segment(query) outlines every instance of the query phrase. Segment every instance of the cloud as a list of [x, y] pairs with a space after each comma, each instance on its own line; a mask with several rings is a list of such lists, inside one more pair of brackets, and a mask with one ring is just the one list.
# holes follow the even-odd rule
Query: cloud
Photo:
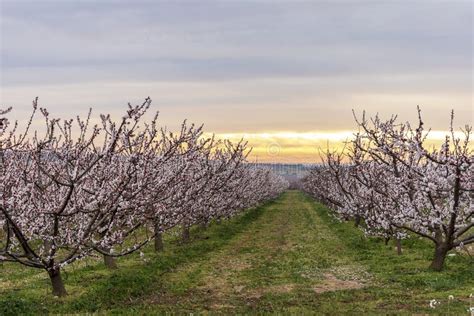
[[327, 132], [352, 130], [354, 126], [351, 109], [387, 116], [397, 112], [404, 121], [415, 118], [417, 104], [421, 105], [428, 125], [441, 131], [448, 127], [450, 110], [455, 109], [460, 125], [474, 122], [472, 100], [472, 34], [473, 13], [471, 1], [415, 1], [405, 2], [384, 0], [380, 1], [248, 2], [218, 2], [92, 1], [1, 1], [1, 104], [15, 106], [15, 117], [20, 118], [29, 111], [31, 100], [38, 95], [41, 102], [57, 115], [66, 116], [73, 112], [85, 113], [90, 106], [95, 106], [97, 112], [111, 112], [118, 115], [128, 101], [137, 102], [147, 96], [151, 96], [164, 124], [173, 127], [186, 118], [205, 125], [207, 130], [220, 133], [256, 133], [290, 131], [301, 133], [312, 131]]
[[365, 72], [380, 73], [434, 69], [461, 69], [471, 62], [472, 13], [469, 9], [470, 3], [459, 1], [455, 3], [416, 1], [408, 5], [389, 1], [336, 4], [317, 2], [312, 4], [296, 3], [279, 3], [275, 5], [260, 3], [219, 3], [205, 2], [201, 4], [136, 2], [132, 3], [110, 1], [103, 4], [88, 2], [39, 2], [5, 2], [2, 17], [2, 59], [4, 68], [31, 67], [98, 67], [148, 65], [164, 78], [177, 76], [180, 80], [202, 78], [234, 79], [240, 77], [301, 75], [308, 76]]

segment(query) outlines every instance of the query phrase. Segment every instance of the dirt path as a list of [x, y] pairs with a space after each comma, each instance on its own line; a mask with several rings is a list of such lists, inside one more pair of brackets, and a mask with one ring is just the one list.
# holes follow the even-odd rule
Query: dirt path
[[328, 228], [313, 209], [314, 204], [300, 192], [288, 191], [280, 199], [266, 207], [262, 215], [242, 232], [233, 238], [228, 244], [209, 256], [188, 264], [165, 276], [162, 289], [147, 300], [147, 304], [179, 304], [190, 309], [200, 309], [223, 312], [232, 310], [238, 306], [247, 306], [250, 310], [267, 306], [269, 311], [286, 306], [292, 306], [292, 300], [307, 296], [310, 302], [318, 294], [330, 291], [348, 290], [364, 287], [371, 279], [362, 267], [351, 265], [351, 260], [344, 245]]

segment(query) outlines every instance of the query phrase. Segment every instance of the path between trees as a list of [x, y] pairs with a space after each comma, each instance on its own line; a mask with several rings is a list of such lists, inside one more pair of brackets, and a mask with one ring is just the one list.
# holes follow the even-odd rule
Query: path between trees
[[345, 246], [317, 214], [314, 209], [314, 202], [297, 191], [288, 191], [278, 200], [264, 207], [263, 214], [222, 248], [201, 259], [180, 267], [175, 271], [164, 276], [162, 289], [147, 299], [147, 304], [180, 304], [184, 307], [222, 311], [230, 311], [241, 306], [246, 306], [250, 309], [259, 308], [261, 304], [280, 310], [285, 306], [300, 305], [301, 296], [315, 297], [319, 293], [362, 288], [370, 283], [370, 276], [363, 267], [352, 264], [351, 256]]

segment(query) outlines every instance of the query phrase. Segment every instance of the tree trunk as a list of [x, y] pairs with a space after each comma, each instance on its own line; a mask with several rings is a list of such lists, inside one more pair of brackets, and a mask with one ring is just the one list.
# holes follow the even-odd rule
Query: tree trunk
[[105, 266], [109, 269], [116, 269], [118, 268], [117, 265], [115, 258], [111, 256], [105, 255], [103, 257]]
[[390, 237], [386, 237], [385, 239], [384, 237], [384, 242], [386, 246], [387, 246], [390, 240]]
[[182, 228], [182, 237], [181, 235], [182, 242], [189, 242], [190, 238], [190, 230], [189, 226], [185, 224]]
[[162, 237], [162, 233], [160, 232], [156, 233], [155, 232], [154, 243], [154, 248], [156, 252], [160, 252], [164, 250], [164, 246]]
[[[7, 239], [6, 241], [9, 231], [8, 233], [9, 227], [7, 223], [7, 221], [5, 221], [2, 227], [3, 231], [4, 237], [2, 235], [2, 238], [4, 238], [6, 243], [10, 242]], [[0, 261], [0, 266], [3, 266], [3, 262], [5, 261]], [[1, 232], [0, 235], [1, 237]], [[1, 167], [1, 163], [0, 165]]]
[[398, 238], [396, 238], [396, 245], [397, 251], [397, 255], [401, 255], [402, 253], [402, 249], [401, 240]]
[[[117, 265], [116, 260], [114, 257], [106, 255], [103, 255], [103, 258], [105, 266], [109, 269], [117, 269]], [[108, 252], [111, 250], [109, 249], [105, 249], [106, 252]]]
[[52, 287], [52, 294], [55, 296], [62, 297], [67, 295], [67, 293], [63, 283], [59, 268], [55, 268], [57, 269], [49, 270], [48, 273], [51, 281]]
[[154, 221], [154, 235], [155, 233], [154, 240], [154, 248], [156, 252], [160, 252], [163, 251], [164, 247], [163, 242], [161, 228], [161, 222], [159, 218], [155, 218]]
[[354, 219], [355, 223], [354, 221], [354, 225], [355, 227], [359, 227], [359, 226], [361, 222], [361, 216], [357, 215], [356, 215]]
[[443, 269], [446, 256], [448, 251], [448, 247], [445, 246], [447, 245], [442, 244], [440, 245], [436, 245], [435, 250], [434, 257], [430, 266], [431, 269], [435, 271], [440, 271]]

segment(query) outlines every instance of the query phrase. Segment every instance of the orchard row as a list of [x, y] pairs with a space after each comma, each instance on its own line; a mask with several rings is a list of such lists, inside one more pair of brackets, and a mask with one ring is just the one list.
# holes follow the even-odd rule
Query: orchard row
[[408, 123], [398, 123], [396, 116], [385, 121], [377, 117], [368, 120], [365, 115], [360, 119], [355, 118], [360, 130], [347, 144], [342, 152], [328, 151], [323, 154], [324, 164], [314, 169], [304, 181], [303, 186], [306, 191], [333, 209], [338, 217], [344, 219], [354, 219], [368, 234], [396, 239], [400, 253], [400, 239], [416, 235], [433, 242], [435, 250], [431, 268], [438, 271], [442, 269], [448, 252], [456, 247], [463, 248], [474, 241], [474, 158], [471, 140], [472, 128], [468, 126], [456, 133], [453, 129], [453, 113], [451, 117], [451, 132], [445, 139], [439, 148], [430, 147], [427, 137], [430, 132], [425, 130], [420, 111], [418, 125], [413, 127]]
[[[157, 252], [163, 248], [162, 233], [179, 226], [182, 230], [184, 239], [189, 238], [189, 227], [198, 224], [205, 226], [212, 221], [230, 218], [243, 210], [278, 196], [289, 185], [286, 181], [268, 170], [256, 167], [246, 161], [249, 151], [244, 140], [237, 143], [204, 137], [202, 128], [184, 122], [178, 132], [174, 133], [158, 126], [157, 114], [148, 119], [151, 101], [148, 97], [142, 105], [129, 106], [124, 116], [115, 122], [110, 115], [102, 115], [95, 125], [90, 114], [85, 119], [63, 120], [52, 118], [48, 111], [39, 107], [37, 98], [33, 103], [33, 113], [25, 130], [20, 131], [16, 123], [9, 122], [7, 118], [11, 109], [0, 111], [0, 228], [0, 261], [16, 262], [29, 267], [45, 269], [50, 277], [54, 295], [63, 296], [66, 292], [61, 276], [61, 268], [77, 260], [99, 253], [110, 268], [115, 266], [115, 257], [127, 255], [154, 241]], [[44, 121], [44, 130], [36, 130], [38, 121]]]

